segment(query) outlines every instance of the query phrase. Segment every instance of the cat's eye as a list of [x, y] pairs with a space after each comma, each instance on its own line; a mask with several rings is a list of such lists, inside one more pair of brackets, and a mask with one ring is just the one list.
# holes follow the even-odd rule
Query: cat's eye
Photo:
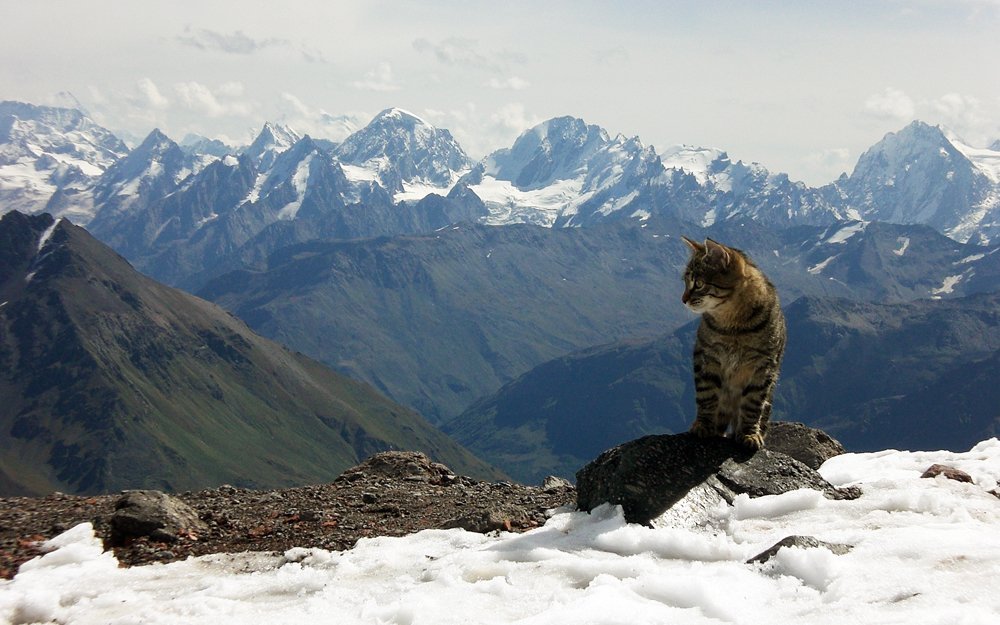
[[700, 289], [704, 287], [705, 285], [704, 281], [701, 279], [696, 279], [693, 284], [695, 289]]

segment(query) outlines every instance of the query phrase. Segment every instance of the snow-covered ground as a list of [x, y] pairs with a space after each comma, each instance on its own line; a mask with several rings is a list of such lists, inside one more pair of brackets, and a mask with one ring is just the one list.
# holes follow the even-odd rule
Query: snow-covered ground
[[[892, 451], [843, 455], [827, 462], [820, 472], [835, 485], [858, 484], [865, 493], [855, 501], [830, 501], [809, 490], [756, 499], [743, 498], [674, 527], [651, 528], [624, 523], [619, 509], [605, 506], [591, 514], [563, 511], [553, 515], [546, 526], [525, 534], [481, 535], [460, 530], [430, 530], [406, 537], [365, 539], [349, 552], [330, 552], [303, 546], [279, 556], [256, 554], [209, 556], [171, 564], [122, 569], [110, 553], [103, 552], [89, 525], [80, 525], [50, 541], [51, 552], [24, 565], [14, 580], [0, 583], [0, 620], [9, 623], [214, 625], [279, 623], [396, 624], [646, 624], [745, 623], [754, 625], [827, 623], [994, 624], [1000, 622], [1000, 499], [990, 493], [1000, 477], [1000, 441], [991, 438], [965, 453]], [[828, 542], [854, 545], [844, 556], [819, 548], [785, 548], [764, 565], [745, 561], [788, 535], [811, 535]], [[971, 474], [975, 484], [918, 476], [933, 463], [950, 464]]]

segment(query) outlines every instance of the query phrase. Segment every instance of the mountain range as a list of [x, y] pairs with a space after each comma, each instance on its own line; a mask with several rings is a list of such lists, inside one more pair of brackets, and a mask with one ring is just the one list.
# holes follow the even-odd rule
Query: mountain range
[[[118, 249], [128, 240], [124, 255], [147, 273], [176, 285], [183, 279], [164, 268], [179, 246], [202, 245], [186, 276], [214, 267], [276, 222], [304, 220], [294, 238], [351, 237], [421, 233], [446, 225], [427, 215], [431, 212], [492, 225], [529, 223], [546, 226], [587, 226], [618, 220], [674, 219], [704, 227], [720, 222], [750, 219], [774, 228], [855, 220], [928, 225], [961, 242], [986, 243], [996, 238], [1000, 205], [1000, 150], [971, 147], [947, 131], [918, 121], [887, 135], [862, 155], [852, 173], [816, 189], [754, 163], [733, 162], [723, 150], [674, 145], [659, 153], [636, 137], [612, 136], [605, 130], [573, 117], [554, 118], [525, 131], [510, 147], [496, 150], [476, 164], [448, 132], [400, 109], [387, 109], [338, 145], [299, 135], [289, 128], [267, 123], [251, 145], [219, 158], [220, 145], [194, 141], [185, 150], [156, 130], [131, 152], [78, 111], [5, 102], [0, 110], [0, 142], [3, 158], [0, 181], [10, 199], [0, 207], [67, 214]], [[56, 154], [75, 154], [74, 186], [63, 189], [55, 172], [44, 175]], [[434, 209], [419, 202], [435, 196]], [[69, 208], [64, 195], [76, 197]], [[32, 181], [21, 173], [34, 170]], [[462, 198], [456, 207], [447, 199]]]
[[[252, 329], [413, 408], [519, 479], [534, 479], [544, 472], [570, 473], [571, 464], [626, 437], [685, 427], [689, 314], [680, 304], [680, 274], [688, 254], [678, 235], [713, 238], [746, 250], [772, 279], [803, 332], [789, 359], [800, 368], [782, 378], [787, 418], [826, 425], [857, 449], [878, 440], [930, 445], [935, 416], [924, 407], [963, 406], [961, 436], [991, 431], [974, 384], [991, 385], [993, 352], [976, 347], [987, 321], [960, 323], [965, 307], [979, 315], [1000, 286], [997, 228], [1000, 205], [1000, 145], [975, 149], [946, 130], [916, 121], [879, 141], [863, 154], [852, 172], [820, 188], [809, 187], [756, 163], [734, 162], [724, 150], [679, 145], [662, 151], [572, 117], [554, 118], [527, 130], [513, 144], [475, 162], [448, 133], [401, 109], [388, 109], [338, 144], [267, 122], [250, 146], [234, 148], [193, 136], [177, 144], [156, 129], [131, 150], [78, 111], [7, 102], [0, 105], [0, 211], [51, 212], [78, 222], [148, 276], [211, 300], [244, 320]], [[900, 376], [920, 383], [896, 389], [884, 374], [895, 361], [877, 358], [869, 344], [907, 359]], [[958, 346], [939, 362], [930, 343], [902, 341], [910, 327], [921, 327], [928, 340], [952, 341]], [[908, 408], [924, 426], [891, 430], [865, 424], [898, 423]], [[808, 402], [834, 386], [845, 393], [844, 401]], [[876, 379], [896, 394], [882, 396], [868, 386]], [[870, 389], [854, 398], [851, 383]], [[898, 317], [901, 331], [886, 335]]]
[[484, 477], [498, 478], [501, 474], [480, 462], [413, 411], [387, 400], [368, 386], [335, 374], [316, 362], [252, 333], [241, 321], [212, 304], [142, 276], [121, 257], [71, 222], [46, 215], [28, 216], [14, 210], [0, 219], [0, 396], [0, 492], [6, 494], [93, 493], [132, 488], [183, 490], [228, 483], [263, 488], [327, 481], [374, 452], [389, 449], [419, 449]]

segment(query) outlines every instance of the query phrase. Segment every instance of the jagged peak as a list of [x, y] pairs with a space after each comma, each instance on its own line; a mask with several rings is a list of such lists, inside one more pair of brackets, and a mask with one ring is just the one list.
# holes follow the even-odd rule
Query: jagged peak
[[154, 128], [144, 139], [140, 145], [135, 149], [138, 151], [156, 151], [161, 152], [174, 147], [178, 147], [176, 143], [165, 134], [158, 128]]
[[248, 152], [255, 153], [267, 150], [277, 150], [281, 151], [292, 146], [302, 138], [296, 131], [289, 126], [275, 123], [269, 121], [264, 123], [261, 130], [247, 150]]

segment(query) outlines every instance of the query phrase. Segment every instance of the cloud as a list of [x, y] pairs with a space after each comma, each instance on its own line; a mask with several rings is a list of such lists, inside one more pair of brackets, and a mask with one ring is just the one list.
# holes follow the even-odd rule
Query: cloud
[[501, 90], [515, 90], [515, 91], [527, 89], [530, 85], [527, 81], [516, 76], [512, 76], [506, 79], [492, 78], [485, 85], [491, 88]]
[[365, 113], [349, 113], [337, 115], [331, 114], [322, 109], [313, 108], [305, 103], [298, 97], [285, 91], [281, 96], [279, 107], [281, 117], [280, 121], [298, 131], [313, 137], [341, 141], [360, 128], [371, 119], [372, 115]]
[[997, 121], [1000, 117], [1000, 100], [992, 100], [992, 110], [989, 102], [985, 103], [977, 97], [958, 93], [949, 93], [929, 101], [924, 106], [928, 118], [955, 132], [964, 140], [979, 146], [984, 146], [997, 139], [1000, 129]]
[[185, 30], [185, 35], [176, 37], [177, 42], [199, 49], [207, 51], [212, 50], [232, 54], [249, 55], [264, 49], [277, 46], [286, 46], [290, 44], [288, 40], [277, 38], [271, 38], [255, 39], [247, 35], [241, 30], [228, 34], [205, 29], [192, 29], [188, 26]]
[[630, 56], [627, 50], [621, 46], [616, 47], [600, 49], [593, 51], [592, 56], [594, 61], [599, 64], [607, 64], [612, 65], [626, 63], [630, 61]]
[[423, 38], [416, 39], [412, 44], [415, 50], [421, 53], [430, 53], [440, 62], [446, 65], [473, 68], [484, 68], [492, 70], [500, 70], [499, 66], [494, 60], [478, 51], [478, 42], [473, 39], [451, 37], [435, 43]]
[[878, 119], [899, 122], [913, 121], [916, 111], [915, 101], [901, 90], [889, 87], [882, 92], [871, 96], [864, 102], [864, 111], [869, 115]]
[[458, 37], [450, 37], [437, 42], [433, 42], [425, 38], [418, 38], [412, 42], [412, 46], [417, 52], [431, 55], [439, 62], [448, 66], [466, 69], [475, 69], [498, 73], [502, 73], [511, 65], [524, 65], [527, 61], [527, 57], [520, 51], [506, 49], [497, 51], [485, 52], [480, 50], [479, 42], [475, 39]]
[[375, 68], [367, 72], [363, 80], [352, 82], [352, 86], [356, 89], [370, 91], [386, 92], [399, 90], [400, 86], [396, 83], [394, 79], [391, 65], [387, 62], [382, 61]]
[[534, 115], [529, 115], [524, 105], [519, 103], [509, 103], [491, 114], [490, 118], [491, 124], [497, 131], [508, 134], [513, 132], [515, 137], [519, 135], [526, 130], [540, 123], [542, 119]]
[[140, 81], [135, 85], [140, 98], [134, 100], [138, 106], [147, 106], [152, 109], [161, 110], [168, 108], [170, 104], [168, 99], [164, 97], [156, 85], [149, 77], [138, 80]]
[[227, 99], [241, 96], [243, 91], [242, 83], [231, 82], [223, 84], [218, 90], [218, 95], [205, 85], [194, 81], [174, 84], [174, 90], [177, 94], [179, 103], [189, 110], [210, 117], [237, 116], [243, 116], [251, 114], [253, 108], [248, 104], [238, 101], [220, 101], [220, 96]]
[[475, 159], [481, 158], [501, 147], [510, 146], [517, 137], [527, 129], [539, 123], [541, 119], [528, 113], [523, 104], [517, 103], [507, 104], [491, 112], [481, 112], [472, 101], [465, 105], [447, 110], [426, 109], [419, 111], [420, 115], [436, 127], [448, 129], [470, 156]]
[[804, 158], [805, 164], [811, 171], [824, 172], [833, 171], [846, 172], [852, 167], [851, 149], [843, 148], [836, 148], [826, 149], [811, 153]]

